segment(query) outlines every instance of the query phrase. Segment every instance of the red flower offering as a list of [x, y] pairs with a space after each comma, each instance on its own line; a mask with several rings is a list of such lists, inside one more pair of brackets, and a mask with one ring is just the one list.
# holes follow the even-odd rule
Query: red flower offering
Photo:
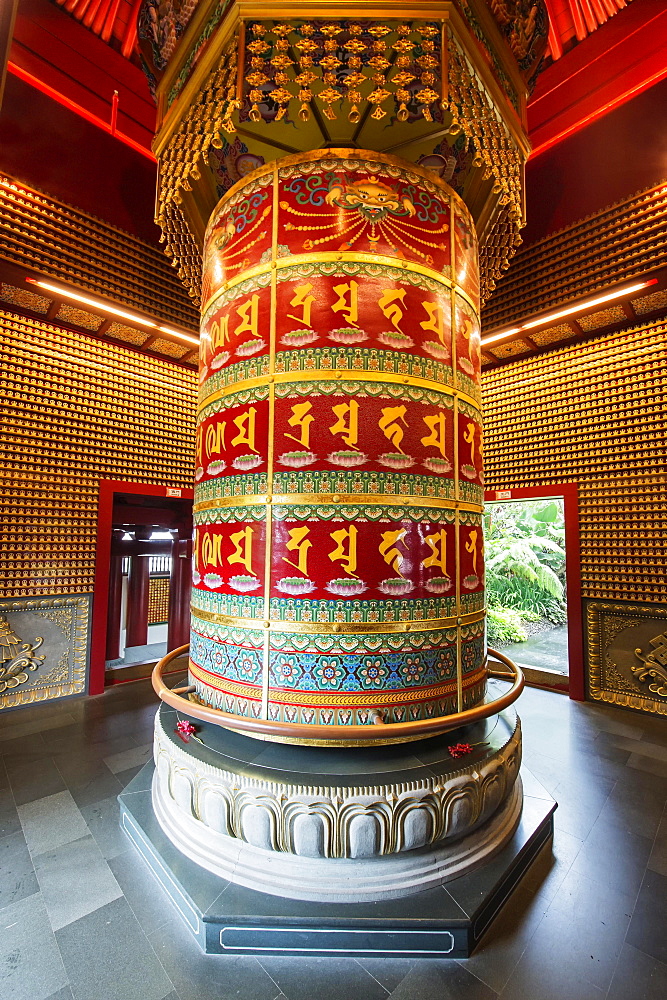
[[196, 727], [191, 723], [185, 720], [178, 720], [176, 729], [174, 731], [185, 743], [189, 742], [191, 737], [196, 733]]
[[473, 752], [473, 746], [467, 743], [459, 743], [448, 748], [451, 757], [456, 758], [464, 756]]

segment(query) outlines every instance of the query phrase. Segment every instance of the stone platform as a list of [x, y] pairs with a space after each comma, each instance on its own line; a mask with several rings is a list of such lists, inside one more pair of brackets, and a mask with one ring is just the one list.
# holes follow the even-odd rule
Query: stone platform
[[[178, 717], [163, 705], [156, 720], [156, 754], [161, 774], [150, 764], [138, 775], [121, 796], [121, 824], [160, 881], [204, 950], [210, 953], [468, 956], [540, 848], [552, 837], [553, 800], [532, 776], [524, 771], [523, 813], [521, 780], [516, 780], [521, 744], [517, 717], [512, 712], [444, 736], [401, 746], [338, 750], [270, 745], [214, 727], [199, 730], [206, 744], [183, 744], [173, 732]], [[446, 748], [455, 742], [486, 743], [454, 761]], [[345, 826], [335, 818], [349, 815], [362, 821], [355, 834], [340, 835]], [[307, 824], [290, 842], [289, 808]], [[320, 829], [329, 835], [314, 836], [313, 816], [326, 818]], [[400, 816], [422, 817], [401, 827]]]

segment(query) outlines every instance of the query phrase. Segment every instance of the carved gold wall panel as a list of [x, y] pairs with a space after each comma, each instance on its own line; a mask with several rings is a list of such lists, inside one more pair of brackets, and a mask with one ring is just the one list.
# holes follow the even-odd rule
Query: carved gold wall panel
[[98, 489], [100, 479], [113, 479], [187, 487], [193, 482], [194, 466], [196, 374], [178, 365], [144, 356], [126, 348], [91, 339], [42, 320], [29, 320], [0, 310], [0, 356], [5, 388], [0, 401], [0, 549], [2, 553], [0, 597], [16, 599], [92, 592], [94, 579]]
[[587, 605], [589, 692], [593, 699], [667, 715], [667, 607], [600, 602], [593, 602]]
[[85, 693], [85, 687], [91, 598], [87, 596], [63, 596], [55, 598], [0, 601], [0, 710], [35, 703], [65, 696]]

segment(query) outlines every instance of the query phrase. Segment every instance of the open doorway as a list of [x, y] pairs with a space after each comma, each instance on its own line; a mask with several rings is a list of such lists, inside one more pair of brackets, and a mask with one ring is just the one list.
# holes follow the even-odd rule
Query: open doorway
[[563, 484], [559, 486], [524, 490], [498, 491], [487, 494], [484, 519], [488, 641], [490, 646], [503, 652], [522, 667], [529, 683], [570, 692], [572, 698], [583, 698], [583, 661], [579, 575], [578, 518], [576, 486]]
[[187, 643], [189, 634], [190, 568], [192, 545], [192, 490], [114, 481], [101, 481], [100, 486], [95, 590], [89, 690], [91, 694], [101, 693], [105, 685], [121, 683], [148, 676], [154, 664], [168, 651]]

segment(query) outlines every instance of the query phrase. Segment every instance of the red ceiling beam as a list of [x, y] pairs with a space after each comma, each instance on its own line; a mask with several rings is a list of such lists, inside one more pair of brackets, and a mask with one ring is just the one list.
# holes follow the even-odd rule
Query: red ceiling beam
[[528, 107], [529, 132], [533, 148], [533, 158], [660, 81], [667, 76], [667, 7], [664, 0], [643, 0], [628, 6], [605, 24], [603, 31], [596, 31], [568, 53], [567, 58], [554, 62], [540, 77]]

